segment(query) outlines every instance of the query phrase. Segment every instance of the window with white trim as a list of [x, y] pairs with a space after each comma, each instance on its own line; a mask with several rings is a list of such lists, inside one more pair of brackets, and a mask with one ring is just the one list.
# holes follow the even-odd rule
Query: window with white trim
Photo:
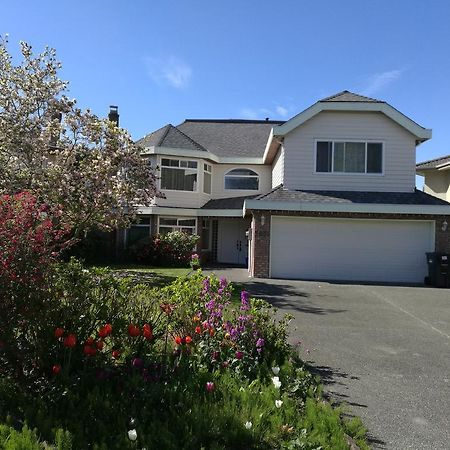
[[184, 232], [190, 234], [196, 234], [196, 218], [187, 218], [165, 217], [159, 217], [159, 221], [158, 234], [166, 234], [173, 231], [179, 231]]
[[239, 168], [231, 170], [225, 174], [225, 190], [259, 190], [259, 175], [251, 169]]
[[204, 183], [203, 192], [209, 194], [211, 194], [211, 190], [212, 170], [212, 166], [208, 164], [204, 163]]
[[139, 240], [151, 236], [151, 219], [148, 215], [148, 217], [138, 217], [134, 223], [132, 223], [126, 232], [126, 246], [128, 247]]
[[161, 189], [184, 191], [188, 191], [193, 192], [197, 191], [197, 176], [198, 172], [197, 168], [198, 164], [197, 161], [162, 158], [161, 163]]
[[323, 173], [356, 173], [379, 174], [383, 173], [383, 144], [379, 142], [356, 142], [334, 141], [317, 141], [316, 146], [316, 172]]

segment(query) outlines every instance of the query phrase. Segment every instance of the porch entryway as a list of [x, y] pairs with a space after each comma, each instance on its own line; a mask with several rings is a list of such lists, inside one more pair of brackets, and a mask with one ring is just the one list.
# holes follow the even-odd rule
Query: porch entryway
[[251, 221], [244, 219], [225, 218], [227, 219], [218, 219], [217, 240], [217, 263], [247, 266], [248, 264], [248, 238], [246, 232], [250, 229]]

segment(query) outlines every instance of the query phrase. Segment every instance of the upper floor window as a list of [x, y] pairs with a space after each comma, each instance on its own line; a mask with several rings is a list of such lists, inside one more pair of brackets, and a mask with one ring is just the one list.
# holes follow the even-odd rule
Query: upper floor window
[[197, 191], [197, 161], [162, 158], [161, 165], [161, 189], [184, 191], [190, 191], [192, 192]]
[[374, 142], [353, 142], [331, 141], [318, 141], [316, 148], [316, 172], [351, 173], [366, 173], [381, 174], [383, 171], [383, 144]]
[[203, 189], [204, 193], [211, 194], [211, 182], [212, 170], [212, 166], [208, 164], [205, 163], [204, 166], [204, 187]]
[[225, 174], [225, 190], [259, 190], [259, 175], [252, 170], [243, 168], [234, 169]]

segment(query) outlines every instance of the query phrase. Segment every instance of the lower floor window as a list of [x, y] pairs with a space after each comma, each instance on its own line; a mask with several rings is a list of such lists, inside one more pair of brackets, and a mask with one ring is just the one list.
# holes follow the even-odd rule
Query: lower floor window
[[159, 217], [159, 228], [158, 230], [159, 234], [166, 234], [173, 231], [179, 231], [184, 232], [190, 234], [196, 234], [196, 218], [183, 218], [163, 217]]
[[151, 217], [140, 217], [133, 223], [127, 231], [126, 238], [127, 238], [126, 245], [129, 246], [133, 244], [141, 239], [151, 236]]

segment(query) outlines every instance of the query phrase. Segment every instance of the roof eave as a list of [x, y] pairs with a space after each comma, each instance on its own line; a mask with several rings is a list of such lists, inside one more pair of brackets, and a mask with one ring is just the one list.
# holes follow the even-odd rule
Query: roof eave
[[263, 164], [263, 157], [241, 157], [237, 156], [229, 157], [221, 157], [207, 151], [177, 148], [151, 146], [149, 147], [145, 147], [143, 152], [141, 152], [141, 156], [155, 155], [176, 156], [198, 158], [209, 160], [216, 163], [229, 164], [254, 164], [258, 165]]
[[245, 214], [252, 210], [290, 211], [317, 212], [332, 212], [355, 213], [406, 214], [429, 215], [450, 215], [450, 205], [424, 205], [392, 204], [344, 203], [321, 203], [303, 202], [281, 201], [264, 201], [263, 200], [245, 200], [243, 209]]

